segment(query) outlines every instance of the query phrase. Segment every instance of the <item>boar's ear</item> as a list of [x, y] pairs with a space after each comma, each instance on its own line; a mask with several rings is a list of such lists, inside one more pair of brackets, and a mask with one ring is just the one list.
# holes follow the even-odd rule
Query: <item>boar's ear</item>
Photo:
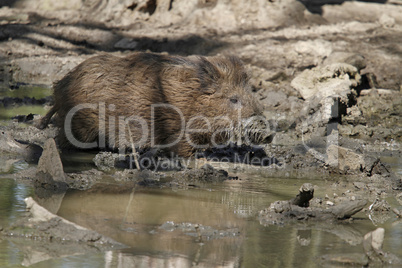
[[219, 71], [214, 64], [209, 61], [204, 57], [200, 57], [199, 60], [199, 70], [198, 75], [200, 79], [200, 88], [204, 94], [212, 94], [216, 92], [216, 91], [219, 87], [217, 86], [219, 82], [221, 75]]

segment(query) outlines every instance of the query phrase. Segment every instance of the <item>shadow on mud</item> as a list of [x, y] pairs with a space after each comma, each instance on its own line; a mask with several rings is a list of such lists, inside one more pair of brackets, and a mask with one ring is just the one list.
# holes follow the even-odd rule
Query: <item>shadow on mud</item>
[[[57, 23], [53, 25], [55, 19], [50, 19], [34, 13], [29, 15], [28, 24], [20, 23], [5, 25], [0, 25], [0, 40], [17, 39], [22, 39], [31, 44], [49, 48], [57, 52], [64, 53], [92, 54], [96, 52], [131, 51], [143, 51], [150, 50], [154, 52], [164, 52], [182, 55], [190, 55], [192, 54], [205, 55], [211, 54], [214, 50], [221, 48], [226, 45], [223, 41], [218, 41], [212, 37], [201, 36], [196, 34], [188, 34], [178, 37], [169, 37], [168, 35], [159, 38], [141, 37], [128, 37], [122, 32], [112, 27], [108, 27], [100, 23], [95, 24], [87, 22], [72, 24], [61, 24]], [[34, 34], [38, 34], [53, 39], [63, 41], [75, 46], [74, 48], [63, 48], [44, 41], [38, 41]], [[71, 28], [77, 28], [84, 32], [83, 34], [72, 34]], [[42, 24], [47, 24], [46, 28], [41, 27]], [[94, 32], [89, 37], [88, 31]], [[59, 30], [60, 28], [65, 30]]]
[[[313, 13], [322, 15], [323, 13], [322, 6], [327, 5], [339, 5], [344, 3], [345, 2], [350, 1], [348, 0], [301, 0], [297, 0], [300, 1], [306, 8], [306, 9]], [[386, 1], [388, 0], [359, 0], [362, 2], [384, 3], [388, 2]]]

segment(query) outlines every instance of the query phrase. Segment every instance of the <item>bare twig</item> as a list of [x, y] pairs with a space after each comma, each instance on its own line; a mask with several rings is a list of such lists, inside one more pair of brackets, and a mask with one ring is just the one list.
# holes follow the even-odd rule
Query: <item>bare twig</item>
[[132, 154], [134, 158], [134, 160], [137, 170], [141, 170], [141, 167], [140, 167], [138, 159], [137, 154], [133, 140], [132, 133], [128, 122], [127, 127], [128, 125], [128, 130], [131, 146], [132, 150]]

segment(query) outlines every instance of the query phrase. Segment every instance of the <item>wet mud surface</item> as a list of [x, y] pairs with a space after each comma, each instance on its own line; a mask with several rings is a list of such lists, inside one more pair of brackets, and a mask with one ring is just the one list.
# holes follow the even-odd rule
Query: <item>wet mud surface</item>
[[[69, 265], [76, 263], [72, 256], [80, 256], [77, 262], [93, 261], [90, 266], [106, 262], [113, 267], [155, 262], [186, 266], [246, 266], [265, 265], [298, 266], [302, 264], [313, 266], [342, 265], [399, 267], [401, 262], [402, 172], [402, 94], [402, 33], [402, 2], [397, 0], [372, 2], [338, 1], [234, 1], [230, 4], [222, 1], [84, 1], [56, 1], [48, 6], [46, 1], [20, 1], [0, 7], [0, 185], [1, 212], [6, 216], [0, 218], [0, 246], [25, 256], [15, 265], [56, 265], [59, 258]], [[246, 63], [250, 73], [253, 94], [264, 105], [264, 115], [269, 121], [270, 133], [258, 148], [232, 143], [225, 147], [207, 149], [191, 159], [167, 159], [152, 151], [139, 151], [141, 170], [137, 169], [131, 154], [123, 155], [108, 151], [60, 152], [54, 140], [58, 130], [52, 123], [41, 131], [34, 126], [53, 104], [51, 85], [82, 61], [92, 56], [107, 53], [123, 56], [136, 51], [148, 51], [184, 55], [235, 54]], [[7, 253], [0, 251], [0, 265], [13, 266]]]

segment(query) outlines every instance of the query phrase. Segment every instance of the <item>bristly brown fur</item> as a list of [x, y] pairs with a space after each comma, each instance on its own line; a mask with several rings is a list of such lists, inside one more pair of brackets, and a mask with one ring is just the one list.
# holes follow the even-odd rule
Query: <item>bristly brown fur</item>
[[[64, 123], [68, 112], [78, 104], [97, 104], [103, 103], [106, 110], [104, 132], [99, 127], [99, 109], [83, 109], [78, 111], [73, 118], [71, 131], [77, 140], [88, 143], [104, 138], [107, 146], [117, 148], [128, 144], [119, 144], [118, 130], [124, 126], [118, 124], [118, 116], [126, 117], [135, 116], [142, 118], [147, 122], [148, 134], [151, 134], [151, 125], [155, 130], [155, 144], [168, 144], [179, 136], [181, 128], [181, 120], [178, 113], [174, 110], [166, 108], [155, 109], [154, 120], [152, 120], [151, 105], [163, 103], [175, 106], [183, 113], [186, 123], [195, 116], [203, 116], [207, 119], [225, 115], [235, 123], [239, 123], [238, 113], [240, 109], [242, 118], [250, 117], [261, 113], [260, 108], [252, 96], [248, 81], [249, 77], [241, 61], [235, 57], [201, 57], [197, 56], [185, 57], [139, 52], [123, 58], [107, 55], [96, 56], [85, 61], [79, 65], [54, 85], [54, 92], [55, 104], [39, 125], [40, 129], [46, 127], [53, 115], [57, 115], [56, 123], [60, 128], [57, 139], [60, 147], [65, 148], [71, 146], [65, 134]], [[190, 156], [194, 151], [194, 147], [183, 138], [179, 143], [167, 149], [181, 156]], [[191, 139], [194, 144], [210, 143], [211, 133], [195, 134], [191, 135]], [[129, 126], [135, 142], [139, 142], [143, 134], [141, 126], [133, 121]], [[228, 122], [215, 120], [211, 128], [211, 132], [224, 127]], [[204, 120], [194, 120], [191, 129], [199, 129], [205, 127]], [[152, 146], [150, 138], [138, 145], [146, 147]]]

